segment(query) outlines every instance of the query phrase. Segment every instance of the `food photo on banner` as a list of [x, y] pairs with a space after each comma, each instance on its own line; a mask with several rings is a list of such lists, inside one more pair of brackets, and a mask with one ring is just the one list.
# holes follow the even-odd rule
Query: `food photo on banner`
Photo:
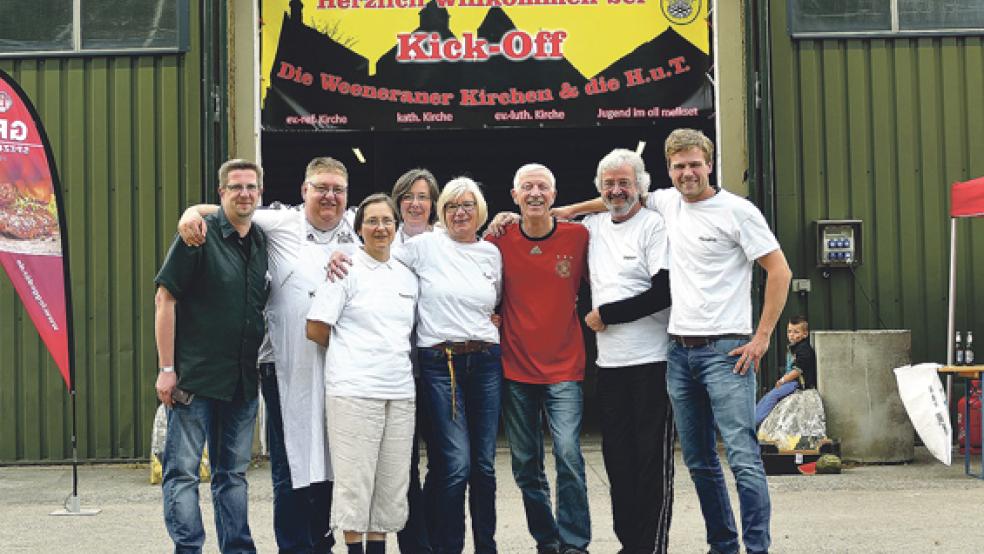
[[50, 150], [35, 112], [26, 97], [9, 75], [0, 70], [0, 262], [44, 343], [54, 359], [67, 388], [73, 389], [67, 312], [65, 263], [59, 200], [60, 193], [50, 163]]
[[343, 0], [271, 0], [263, 3], [262, 75], [264, 79], [263, 130], [340, 130], [463, 129], [506, 127], [580, 127], [651, 124], [663, 120], [706, 116], [714, 107], [708, 72], [711, 62], [706, 0]]

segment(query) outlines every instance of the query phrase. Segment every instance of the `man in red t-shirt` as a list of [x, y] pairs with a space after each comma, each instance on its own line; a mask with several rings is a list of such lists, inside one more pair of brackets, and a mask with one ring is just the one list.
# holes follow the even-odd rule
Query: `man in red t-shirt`
[[[572, 554], [586, 552], [590, 539], [590, 521], [583, 459], [579, 441], [583, 409], [582, 381], [584, 376], [585, 358], [582, 333], [576, 310], [576, 299], [587, 261], [588, 232], [581, 224], [556, 221], [549, 213], [556, 196], [555, 179], [549, 168], [539, 164], [528, 164], [517, 170], [511, 194], [521, 213], [521, 224], [508, 226], [501, 237], [488, 237], [501, 251], [503, 267], [502, 323], [500, 331], [505, 384], [503, 411], [506, 434], [510, 444], [514, 477], [522, 492], [529, 531], [537, 543], [538, 552]], [[557, 512], [554, 517], [548, 482], [543, 470], [543, 440], [542, 411], [547, 415], [556, 462]]]

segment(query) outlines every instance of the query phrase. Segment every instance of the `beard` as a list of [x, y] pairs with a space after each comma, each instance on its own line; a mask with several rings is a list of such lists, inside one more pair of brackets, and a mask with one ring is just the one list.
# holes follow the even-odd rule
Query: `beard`
[[607, 196], [603, 196], [603, 201], [606, 207], [613, 216], [618, 217], [624, 216], [630, 212], [638, 202], [638, 195], [624, 194], [624, 202], [622, 205], [618, 206], [613, 205], [612, 199]]

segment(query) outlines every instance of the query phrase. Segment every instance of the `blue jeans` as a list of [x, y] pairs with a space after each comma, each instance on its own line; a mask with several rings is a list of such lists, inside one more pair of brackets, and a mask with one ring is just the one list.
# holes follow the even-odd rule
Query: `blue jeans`
[[330, 553], [335, 541], [329, 528], [329, 522], [332, 494], [332, 482], [311, 483], [308, 487], [293, 489], [284, 438], [283, 423], [276, 372], [274, 364], [260, 364], [261, 385], [267, 412], [266, 436], [269, 451], [273, 494], [274, 530], [279, 552], [284, 553]]
[[755, 422], [756, 428], [761, 425], [762, 421], [766, 418], [775, 407], [779, 401], [796, 391], [799, 386], [799, 382], [795, 380], [790, 382], [785, 383], [779, 387], [772, 389], [761, 398], [755, 408]]
[[[570, 381], [553, 384], [530, 384], [506, 380], [503, 407], [504, 428], [511, 450], [513, 476], [522, 493], [528, 528], [538, 547], [572, 546], [585, 551], [591, 538], [584, 463], [579, 442], [583, 410], [583, 394], [580, 382]], [[555, 520], [552, 508], [549, 482], [544, 471], [544, 441], [542, 416], [545, 412], [551, 435], [556, 466], [557, 515]]]
[[732, 372], [738, 356], [729, 356], [728, 352], [746, 343], [746, 339], [721, 339], [704, 346], [688, 348], [672, 341], [669, 359], [668, 390], [673, 406], [684, 459], [694, 483], [704, 517], [708, 543], [714, 551], [724, 554], [738, 553], [739, 546], [734, 517], [716, 448], [715, 424], [721, 434], [731, 469], [736, 479], [742, 518], [742, 538], [748, 553], [768, 552], [770, 544], [770, 497], [755, 430], [754, 417], [756, 378], [753, 370], [741, 375]]
[[464, 501], [467, 486], [475, 552], [481, 554], [497, 552], [494, 538], [496, 523], [495, 502], [496, 486], [494, 464], [497, 431], [501, 408], [502, 369], [500, 346], [492, 345], [485, 351], [452, 356], [455, 373], [455, 388], [453, 398], [447, 357], [442, 349], [420, 348], [421, 375], [426, 409], [432, 425], [434, 443], [429, 450], [435, 457], [433, 480], [435, 500], [440, 512], [431, 544], [436, 554], [460, 554], [464, 544]]
[[224, 401], [197, 397], [188, 405], [176, 403], [168, 412], [168, 427], [162, 461], [163, 473], [162, 487], [165, 524], [174, 543], [176, 553], [201, 553], [205, 535], [199, 504], [199, 466], [204, 445], [208, 441], [214, 516], [219, 546], [222, 553], [256, 551], [249, 527], [247, 510], [248, 490], [246, 471], [250, 460], [253, 432], [258, 402], [256, 398], [246, 401], [240, 392], [232, 401]]

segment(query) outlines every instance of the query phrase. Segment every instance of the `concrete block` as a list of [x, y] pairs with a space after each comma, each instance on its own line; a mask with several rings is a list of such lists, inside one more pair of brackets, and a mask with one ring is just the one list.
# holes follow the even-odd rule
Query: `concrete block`
[[840, 440], [843, 459], [863, 462], [903, 462], [912, 460], [914, 455], [914, 431], [899, 396], [893, 369], [911, 363], [911, 332], [907, 330], [862, 330], [858, 331], [813, 331], [812, 342], [817, 355], [817, 386], [823, 401], [827, 419], [828, 436]]

